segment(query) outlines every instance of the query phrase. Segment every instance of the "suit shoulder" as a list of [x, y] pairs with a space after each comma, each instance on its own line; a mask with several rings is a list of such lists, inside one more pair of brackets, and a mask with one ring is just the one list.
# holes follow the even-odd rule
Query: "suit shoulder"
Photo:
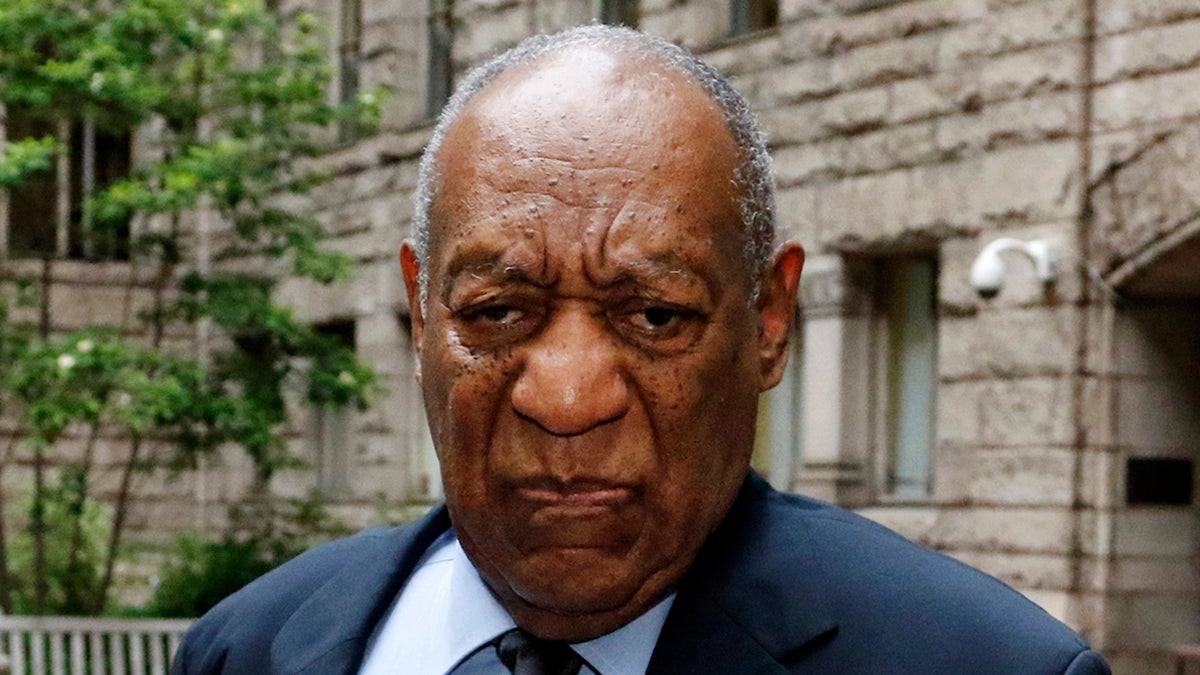
[[822, 602], [841, 618], [838, 642], [880, 645], [893, 656], [908, 654], [911, 662], [945, 665], [928, 672], [993, 672], [980, 664], [1001, 665], [1000, 672], [1039, 672], [1050, 663], [1054, 672], [1067, 672], [1073, 662], [1080, 672], [1107, 672], [1082, 667], [1092, 662], [1080, 654], [1090, 654], [1103, 666], [1103, 662], [1077, 634], [1019, 592], [995, 578], [946, 555], [924, 547], [879, 524], [841, 508], [799, 496], [769, 492], [759, 526], [766, 539], [756, 548], [780, 556], [769, 565], [775, 569], [790, 569], [808, 578], [797, 585], [794, 577], [785, 584], [791, 588], [802, 586], [808, 599], [819, 593]]
[[[926, 548], [875, 522], [845, 509], [802, 497], [776, 493], [772, 507], [777, 523], [769, 528], [770, 536], [788, 540], [776, 543], [782, 548], [803, 551], [802, 555], [820, 560], [822, 565], [852, 570], [858, 579], [873, 582], [872, 600], [924, 610], [937, 609], [932, 615], [946, 617], [961, 626], [959, 612], [985, 617], [991, 612], [1011, 617], [1016, 616], [1038, 623], [1061, 625], [1040, 607], [1000, 580], [945, 554]], [[1058, 633], [1081, 647], [1084, 643], [1067, 628]]]
[[[269, 647], [276, 633], [311, 595], [332, 577], [350, 565], [387, 554], [412, 526], [372, 529], [315, 547], [262, 576], [226, 598], [193, 624], [185, 634], [173, 673], [249, 672], [247, 663], [259, 665], [266, 672]], [[227, 662], [230, 658], [241, 664], [232, 670]]]

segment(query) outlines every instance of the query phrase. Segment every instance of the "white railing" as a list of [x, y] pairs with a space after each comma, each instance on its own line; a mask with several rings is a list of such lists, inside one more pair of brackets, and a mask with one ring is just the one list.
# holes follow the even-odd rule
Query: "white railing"
[[191, 623], [191, 619], [130, 619], [0, 615], [0, 674], [23, 675], [165, 675], [182, 635]]

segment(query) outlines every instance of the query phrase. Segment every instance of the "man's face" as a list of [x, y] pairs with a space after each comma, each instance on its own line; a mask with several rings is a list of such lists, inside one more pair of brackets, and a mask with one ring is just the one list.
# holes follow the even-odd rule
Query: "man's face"
[[[422, 312], [415, 301], [416, 261], [407, 247], [402, 255], [414, 312], [414, 330], [426, 407], [440, 461], [450, 516], [464, 548], [493, 592], [520, 625], [546, 638], [581, 640], [608, 632], [638, 616], [670, 591], [729, 506], [746, 472], [753, 443], [758, 393], [773, 384], [782, 365], [778, 337], [764, 336], [762, 312], [752, 302], [732, 174], [740, 157], [713, 102], [683, 77], [643, 61], [599, 51], [576, 49], [511, 69], [474, 98], [449, 130], [437, 160], [443, 180], [432, 213], [428, 298]], [[785, 344], [791, 299], [783, 299], [782, 329]]]

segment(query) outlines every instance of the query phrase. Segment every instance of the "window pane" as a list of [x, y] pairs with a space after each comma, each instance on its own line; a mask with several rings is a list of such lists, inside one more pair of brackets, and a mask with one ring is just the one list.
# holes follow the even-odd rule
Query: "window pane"
[[[350, 468], [350, 454], [352, 450], [352, 436], [353, 410], [351, 406], [344, 405], [340, 406], [322, 405], [314, 409], [314, 440], [316, 453], [317, 481], [319, 491], [327, 498], [343, 497], [351, 493]], [[319, 334], [333, 338], [343, 348], [354, 349], [356, 342], [356, 324], [351, 319], [320, 324], [314, 327]]]
[[[9, 191], [9, 208], [8, 241], [10, 255], [17, 257], [39, 257], [45, 252], [54, 250], [56, 235], [56, 177], [53, 164], [50, 169], [25, 176], [23, 184]], [[54, 136], [56, 127], [51, 121], [34, 117], [15, 108], [9, 108], [6, 125], [8, 139], [15, 141], [26, 138]]]
[[[340, 11], [339, 70], [339, 101], [345, 105], [356, 101], [359, 93], [360, 85], [361, 8], [359, 0], [342, 0]], [[338, 139], [342, 144], [352, 142], [359, 137], [360, 131], [354, 124], [346, 122], [340, 125]]]
[[88, 224], [88, 232], [84, 232], [84, 213], [85, 193], [84, 161], [86, 157], [92, 157], [92, 191], [104, 190], [129, 174], [132, 163], [132, 134], [127, 131], [116, 131], [99, 124], [95, 132], [92, 151], [85, 152], [86, 137], [83, 122], [72, 124], [70, 152], [71, 187], [68, 257], [77, 259], [124, 260], [129, 256], [129, 219], [112, 222], [93, 222]]
[[896, 496], [923, 497], [928, 495], [930, 486], [929, 459], [933, 442], [934, 398], [936, 388], [937, 358], [936, 264], [928, 258], [900, 258], [886, 262], [886, 272], [883, 276], [888, 333], [888, 388], [889, 488]]
[[427, 85], [426, 110], [427, 116], [432, 117], [438, 115], [452, 93], [453, 72], [452, 57], [452, 44], [453, 40], [451, 0], [431, 0], [429, 6], [428, 34], [429, 50], [429, 63]]
[[736, 35], [772, 27], [778, 25], [778, 0], [731, 0], [731, 34]]
[[638, 23], [638, 0], [602, 0], [600, 11], [600, 22], [611, 25], [621, 25], [636, 28]]
[[791, 490], [796, 471], [802, 465], [803, 451], [803, 405], [804, 329], [803, 322], [797, 319], [795, 331], [792, 337], [788, 364], [778, 385], [760, 398], [760, 410], [752, 466], [762, 474], [775, 488], [786, 491]]

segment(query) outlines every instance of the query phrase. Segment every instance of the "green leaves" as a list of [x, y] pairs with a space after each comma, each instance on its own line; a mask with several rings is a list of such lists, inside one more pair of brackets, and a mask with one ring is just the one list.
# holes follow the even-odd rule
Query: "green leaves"
[[139, 434], [177, 424], [189, 417], [190, 398], [200, 391], [206, 376], [199, 364], [125, 341], [109, 330], [93, 329], [30, 345], [12, 364], [5, 383], [24, 410], [22, 419], [31, 439], [44, 444], [53, 444], [73, 424], [100, 424]]
[[43, 171], [50, 168], [56, 144], [52, 137], [30, 138], [21, 139], [7, 145], [0, 154], [0, 188], [14, 187], [21, 184], [25, 175], [37, 171]]
[[[275, 470], [296, 464], [283, 437], [290, 403], [364, 407], [379, 388], [373, 371], [356, 358], [353, 347], [322, 333], [273, 300], [275, 285], [288, 274], [328, 284], [351, 279], [356, 259], [324, 247], [325, 232], [298, 198], [330, 177], [310, 162], [335, 142], [334, 123], [366, 131], [378, 122], [383, 91], [366, 91], [348, 105], [329, 104], [330, 60], [321, 24], [310, 14], [293, 14], [283, 26], [258, 0], [0, 0], [0, 102], [31, 129], [94, 128], [115, 139], [137, 129], [138, 155], [132, 172], [117, 181], [104, 175], [69, 232], [92, 239], [70, 243], [83, 252], [96, 251], [96, 243], [132, 231], [129, 297], [153, 298], [146, 308], [126, 299], [121, 326], [94, 326], [66, 335], [53, 335], [50, 321], [40, 327], [50, 337], [31, 338], [28, 327], [11, 322], [0, 296], [0, 410], [21, 423], [18, 452], [30, 453], [49, 477], [57, 474], [72, 506], [86, 504], [91, 450], [96, 439], [130, 438], [122, 490], [115, 510], [104, 575], [90, 611], [103, 607], [119, 539], [129, 474], [166, 465], [179, 471], [195, 465], [199, 456], [232, 444], [240, 447], [255, 461], [255, 488], [265, 492]], [[12, 138], [0, 150], [0, 188], [18, 185], [33, 172], [50, 170], [75, 139]], [[95, 565], [77, 535], [70, 544], [72, 565]], [[45, 491], [32, 499], [40, 515], [57, 497]], [[33, 534], [36, 550], [45, 551], [49, 531], [40, 525]], [[80, 525], [86, 514], [74, 506], [62, 516]], [[35, 575], [57, 574], [52, 564]], [[212, 335], [195, 343], [180, 338]], [[33, 519], [57, 527], [52, 517]]]
[[[44, 611], [54, 614], [77, 614], [92, 613], [90, 598], [96, 594], [101, 584], [100, 571], [105, 553], [104, 545], [112, 529], [112, 507], [92, 498], [78, 499], [79, 471], [73, 467], [60, 474], [58, 480], [47, 486], [40, 502], [22, 499], [24, 510], [32, 510], [37, 502], [42, 510], [42, 535], [45, 539], [45, 568], [43, 575], [47, 583], [47, 596]], [[8, 567], [16, 588], [13, 599], [13, 609], [19, 614], [33, 614], [36, 603], [33, 590], [36, 573], [35, 556], [31, 538], [16, 538], [8, 548]], [[77, 530], [78, 541], [72, 541]]]

